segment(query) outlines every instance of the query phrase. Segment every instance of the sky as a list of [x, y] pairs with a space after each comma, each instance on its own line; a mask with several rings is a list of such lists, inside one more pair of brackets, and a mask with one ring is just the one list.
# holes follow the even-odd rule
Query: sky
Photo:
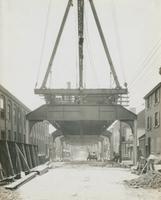
[[[34, 87], [40, 88], [50, 57], [68, 0], [0, 0], [0, 83], [27, 106], [31, 109], [35, 109], [44, 103], [42, 97], [34, 95]], [[157, 84], [161, 81], [161, 76], [158, 72], [161, 65], [161, 0], [93, 0], [97, 11], [108, 46], [121, 86], [127, 81], [128, 85], [130, 104], [131, 107], [136, 107], [138, 112], [144, 108], [144, 101], [143, 97]], [[73, 88], [78, 87], [78, 64], [77, 25], [76, 0], [73, 0], [73, 7], [71, 7], [67, 21], [53, 64], [48, 83], [51, 88], [66, 88], [69, 80]], [[84, 41], [84, 85], [88, 88], [109, 88], [112, 84], [112, 78], [110, 78], [110, 70], [99, 36], [90, 8], [89, 2], [85, 0], [85, 20], [84, 24], [85, 28]]]

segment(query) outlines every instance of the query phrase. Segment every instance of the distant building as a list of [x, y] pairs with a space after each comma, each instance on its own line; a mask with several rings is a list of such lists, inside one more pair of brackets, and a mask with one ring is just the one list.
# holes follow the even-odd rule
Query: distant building
[[120, 153], [121, 151], [121, 158], [124, 160], [132, 160], [133, 158], [133, 135], [131, 129], [128, 124], [124, 123], [125, 122], [121, 122], [117, 120], [108, 128], [108, 132], [109, 131], [112, 133], [111, 138], [112, 151], [116, 153]]
[[137, 142], [138, 150], [140, 150], [142, 155], [145, 157], [146, 157], [146, 150], [145, 135], [145, 109], [141, 111], [137, 114], [137, 138], [138, 138]]
[[155, 87], [144, 97], [146, 105], [145, 112], [146, 132], [145, 130], [146, 138], [146, 153], [147, 157], [150, 153], [158, 154], [161, 154], [161, 120], [160, 116], [161, 110], [161, 82]]

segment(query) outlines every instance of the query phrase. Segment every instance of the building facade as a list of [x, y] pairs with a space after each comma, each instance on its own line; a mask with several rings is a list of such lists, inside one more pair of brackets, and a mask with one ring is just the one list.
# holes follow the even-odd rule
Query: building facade
[[140, 155], [140, 154], [145, 157], [146, 157], [146, 146], [145, 139], [146, 141], [145, 136], [145, 109], [141, 111], [137, 114], [137, 138], [138, 154], [138, 160]]
[[161, 154], [161, 120], [160, 116], [161, 110], [161, 83], [160, 83], [155, 87], [144, 97], [145, 101], [145, 126], [146, 130], [145, 131], [146, 139], [145, 144], [146, 142], [146, 154], [147, 156], [152, 153], [157, 155]]
[[30, 169], [41, 163], [39, 159], [39, 155], [43, 155], [43, 157], [49, 157], [49, 125], [47, 121], [41, 122], [35, 124], [29, 133], [29, 124], [27, 119], [26, 121], [26, 116], [31, 110], [28, 108], [14, 96], [2, 86], [0, 84], [0, 165], [2, 166], [3, 172], [4, 177], [11, 176], [19, 175], [21, 171], [25, 171]]
[[112, 133], [111, 136], [111, 149], [113, 152], [121, 154], [121, 159], [124, 160], [133, 160], [133, 136], [130, 126], [123, 122], [121, 122], [117, 120], [107, 129]]

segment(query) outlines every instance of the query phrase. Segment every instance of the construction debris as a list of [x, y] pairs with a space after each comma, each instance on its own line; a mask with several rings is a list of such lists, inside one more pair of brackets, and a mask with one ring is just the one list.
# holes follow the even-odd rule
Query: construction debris
[[0, 187], [0, 200], [20, 200], [20, 196], [19, 196], [18, 192], [14, 191], [15, 192], [8, 190], [7, 190], [2, 187]]
[[155, 188], [153, 189], [161, 188], [161, 173], [156, 171], [149, 171], [148, 173], [144, 174], [139, 177], [135, 179], [129, 180], [125, 180], [124, 182], [129, 186], [135, 188]]

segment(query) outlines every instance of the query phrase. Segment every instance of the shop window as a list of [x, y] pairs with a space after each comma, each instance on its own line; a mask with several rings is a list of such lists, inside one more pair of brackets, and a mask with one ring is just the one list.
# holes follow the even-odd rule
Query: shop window
[[159, 112], [156, 112], [154, 116], [154, 123], [155, 127], [158, 127], [159, 125]]
[[155, 100], [155, 104], [159, 103], [160, 97], [160, 93], [159, 89], [157, 89], [154, 94]]

